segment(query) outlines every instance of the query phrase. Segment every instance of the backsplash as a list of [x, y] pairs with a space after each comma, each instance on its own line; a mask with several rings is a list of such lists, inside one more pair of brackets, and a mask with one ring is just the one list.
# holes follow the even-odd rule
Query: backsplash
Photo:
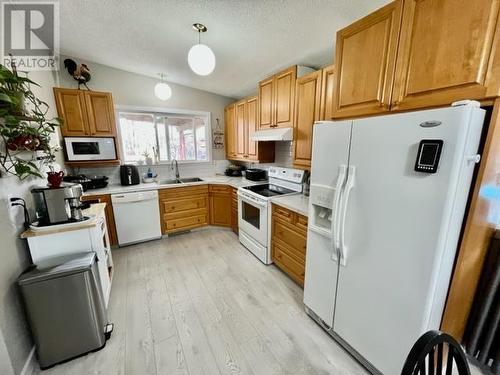
[[267, 169], [272, 166], [277, 166], [284, 167], [293, 168], [293, 141], [276, 141], [275, 144], [275, 163], [258, 163], [242, 162], [241, 164], [246, 166], [248, 168], [252, 167], [257, 168]]
[[[182, 177], [206, 177], [224, 173], [224, 171], [230, 163], [228, 160], [214, 160], [208, 163], [179, 164], [179, 172]], [[257, 168], [267, 169], [272, 166], [293, 167], [293, 141], [283, 142], [276, 142], [275, 155], [275, 163], [255, 163], [241, 162], [248, 168], [252, 167]], [[98, 175], [106, 175], [109, 179], [109, 184], [120, 184], [120, 167], [112, 166], [114, 167], [82, 168], [73, 168], [67, 171], [73, 174], [84, 174], [89, 176]], [[174, 178], [169, 164], [151, 166], [143, 165], [138, 166], [140, 176], [144, 175], [150, 167], [154, 172], [158, 174], [160, 179], [167, 179]]]
[[[179, 170], [181, 177], [206, 177], [213, 176], [216, 174], [223, 174], [224, 171], [229, 164], [228, 160], [215, 160], [209, 163], [179, 164]], [[97, 175], [104, 175], [108, 177], [110, 185], [120, 184], [120, 168], [115, 166], [111, 167], [87, 168], [73, 168], [70, 172], [76, 174], [84, 174], [88, 176]], [[169, 179], [176, 177], [172, 173], [170, 164], [154, 165], [143, 165], [137, 166], [141, 176], [144, 175], [150, 167], [153, 171], [153, 172], [158, 174], [160, 180]]]

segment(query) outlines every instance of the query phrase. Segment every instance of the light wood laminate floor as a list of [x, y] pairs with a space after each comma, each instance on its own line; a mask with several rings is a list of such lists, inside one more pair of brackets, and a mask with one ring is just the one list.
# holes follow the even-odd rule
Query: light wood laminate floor
[[115, 324], [113, 335], [103, 350], [38, 373], [45, 375], [59, 374], [146, 375], [152, 374], [165, 375], [183, 374], [198, 375], [225, 374], [368, 374], [365, 370], [359, 365], [305, 314], [302, 303], [303, 291], [275, 266], [265, 266], [239, 244], [237, 236], [228, 230], [208, 228], [160, 240], [114, 250], [115, 274], [109, 309], [109, 320]]

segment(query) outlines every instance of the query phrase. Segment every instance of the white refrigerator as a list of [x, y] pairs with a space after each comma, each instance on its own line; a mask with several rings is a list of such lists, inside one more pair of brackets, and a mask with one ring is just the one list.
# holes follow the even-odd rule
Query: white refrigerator
[[306, 311], [363, 364], [375, 374], [399, 375], [408, 352], [419, 336], [426, 331], [439, 328], [475, 166], [479, 159], [478, 150], [485, 113], [476, 102], [467, 102], [446, 108], [336, 122], [318, 122], [314, 126], [304, 300]]

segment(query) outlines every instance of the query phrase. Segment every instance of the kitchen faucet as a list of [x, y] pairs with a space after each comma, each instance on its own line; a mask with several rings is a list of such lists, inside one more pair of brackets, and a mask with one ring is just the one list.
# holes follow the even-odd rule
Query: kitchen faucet
[[[178, 165], [178, 163], [176, 159], [173, 159], [171, 163], [171, 168], [172, 172], [175, 172], [175, 178], [178, 179], [180, 178], [179, 170]], [[175, 166], [174, 164], [175, 162]]]

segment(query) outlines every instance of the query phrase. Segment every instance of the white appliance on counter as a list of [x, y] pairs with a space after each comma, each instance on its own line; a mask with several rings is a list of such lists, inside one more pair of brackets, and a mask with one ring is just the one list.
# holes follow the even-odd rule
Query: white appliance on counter
[[84, 161], [107, 160], [113, 160], [117, 159], [116, 147], [115, 142], [115, 138], [111, 137], [65, 137], [64, 139], [67, 161]]
[[485, 113], [476, 102], [466, 102], [447, 108], [345, 121], [316, 123], [314, 129], [304, 299], [307, 313], [374, 374], [399, 375], [407, 354], [418, 337], [426, 331], [439, 328], [475, 166], [479, 159], [478, 150]]
[[271, 254], [270, 237], [271, 229], [271, 220], [270, 199], [275, 196], [281, 196], [300, 193], [302, 190], [302, 183], [304, 179], [305, 171], [296, 169], [276, 167], [269, 167], [268, 174], [269, 179], [268, 183], [243, 187], [238, 188], [238, 210], [239, 238], [240, 242], [260, 260], [266, 264], [272, 264]]
[[150, 240], [161, 238], [161, 230], [158, 193], [155, 189], [150, 191], [145, 191], [116, 194], [112, 194], [111, 197], [119, 246], [123, 246]]
[[104, 298], [106, 309], [108, 305], [114, 269], [111, 249], [106, 224], [104, 209], [101, 214], [91, 218], [88, 225], [84, 228], [72, 229], [68, 229], [67, 224], [55, 225], [48, 227], [51, 231], [34, 231], [35, 234], [23, 237], [27, 239], [32, 262], [35, 265], [63, 256], [91, 252], [95, 252], [98, 260], [97, 265], [100, 282]]

